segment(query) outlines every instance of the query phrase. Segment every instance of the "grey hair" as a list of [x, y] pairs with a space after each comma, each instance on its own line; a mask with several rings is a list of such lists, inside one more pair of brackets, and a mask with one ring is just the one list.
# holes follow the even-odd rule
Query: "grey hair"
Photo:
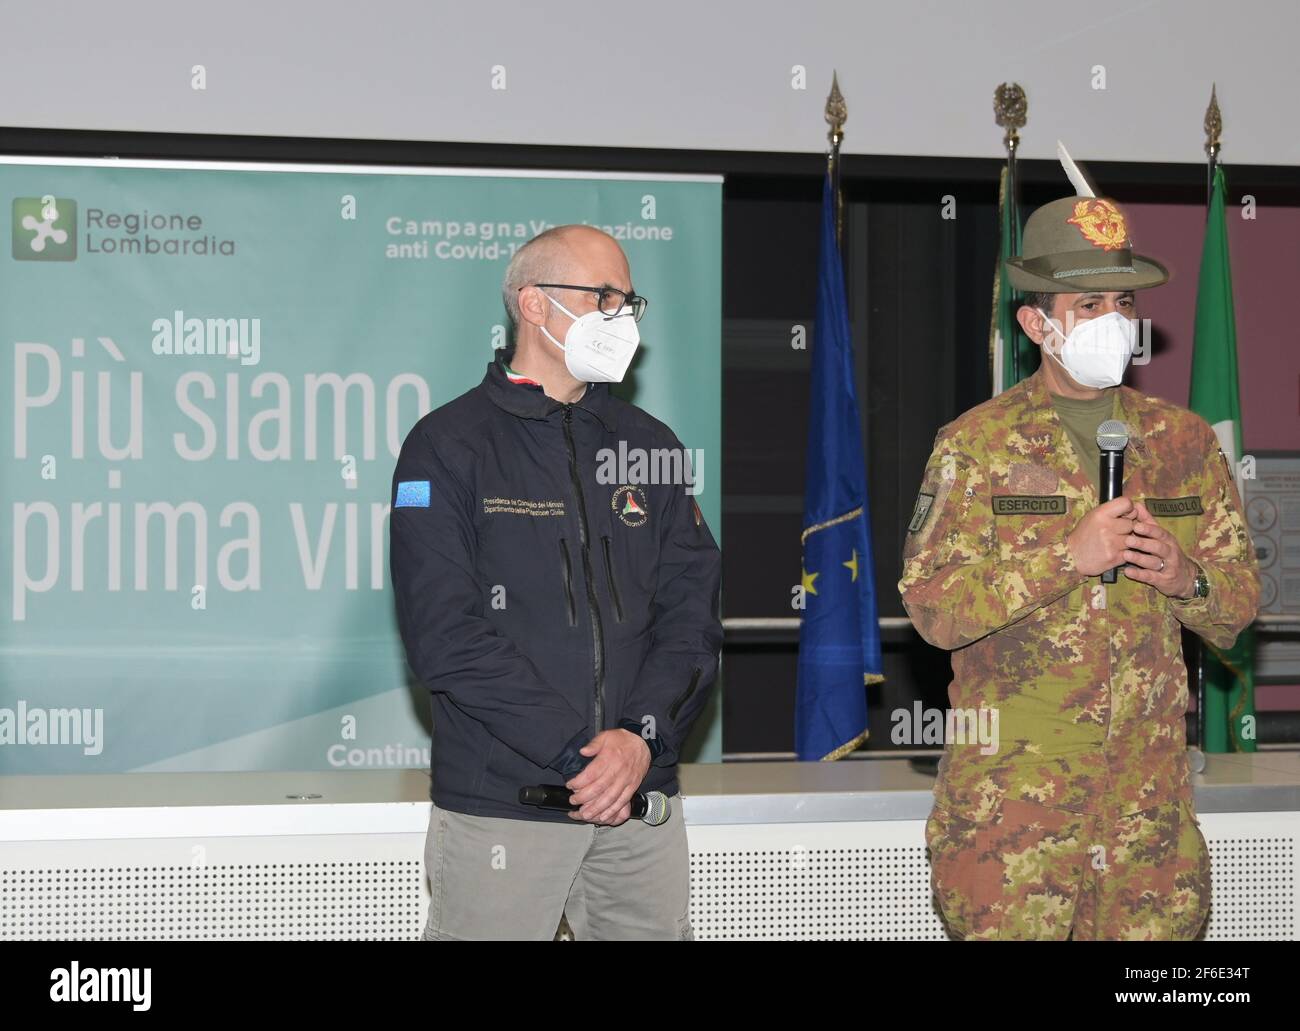
[[563, 282], [568, 275], [572, 261], [562, 245], [571, 226], [556, 226], [542, 232], [523, 245], [512, 257], [507, 267], [502, 286], [503, 301], [510, 323], [510, 334], [512, 339], [517, 331], [521, 317], [518, 300], [519, 290], [543, 282]]

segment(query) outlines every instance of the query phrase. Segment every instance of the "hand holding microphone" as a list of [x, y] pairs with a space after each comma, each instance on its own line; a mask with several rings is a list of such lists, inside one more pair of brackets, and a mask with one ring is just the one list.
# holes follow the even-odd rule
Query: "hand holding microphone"
[[1150, 585], [1168, 597], [1186, 599], [1194, 594], [1196, 568], [1171, 533], [1158, 525], [1145, 506], [1122, 495], [1123, 457], [1130, 438], [1127, 428], [1120, 420], [1110, 419], [1098, 426], [1097, 438], [1100, 454], [1099, 496], [1102, 503], [1082, 519], [1066, 539], [1079, 571], [1087, 575], [1101, 574], [1101, 583], [1115, 583], [1121, 567], [1129, 579]]
[[1135, 506], [1131, 500], [1121, 496], [1100, 505], [1085, 515], [1067, 537], [1067, 542], [1079, 571], [1088, 576], [1104, 574], [1125, 561], [1123, 555], [1136, 518]]
[[634, 790], [644, 781], [650, 767], [651, 753], [646, 741], [626, 729], [616, 728], [599, 732], [579, 752], [589, 760], [582, 770], [564, 783], [572, 791], [578, 810], [571, 813], [572, 819], [606, 825], [617, 825], [631, 817], [629, 806]]
[[[1099, 425], [1096, 438], [1100, 453], [1100, 502], [1105, 503], [1121, 497], [1123, 493], [1123, 468], [1124, 452], [1128, 445], [1129, 437], [1127, 428], [1121, 420], [1109, 419]], [[1105, 569], [1101, 577], [1102, 583], [1110, 584], [1116, 582], [1119, 565]]]
[[1066, 539], [1079, 571], [1089, 576], [1100, 574], [1103, 583], [1116, 583], [1118, 568], [1125, 564], [1124, 554], [1137, 514], [1133, 501], [1122, 496], [1123, 457], [1129, 438], [1125, 423], [1110, 418], [1098, 427], [1097, 438], [1100, 454], [1100, 505], [1082, 518]]
[[[561, 785], [539, 785], [520, 788], [519, 803], [550, 810], [575, 812], [581, 807], [573, 803], [569, 789]], [[662, 792], [653, 791], [645, 793], [635, 792], [627, 805], [630, 809], [630, 817], [642, 820], [652, 826], [658, 826], [667, 821], [671, 814], [670, 800]]]

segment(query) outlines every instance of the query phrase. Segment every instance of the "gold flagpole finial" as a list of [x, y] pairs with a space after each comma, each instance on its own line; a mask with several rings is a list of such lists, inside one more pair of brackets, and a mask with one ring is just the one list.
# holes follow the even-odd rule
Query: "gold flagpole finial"
[[842, 247], [844, 206], [840, 185], [840, 147], [844, 137], [843, 127], [847, 119], [847, 105], [838, 85], [837, 73], [833, 70], [832, 87], [827, 99], [824, 113], [825, 119], [830, 126], [828, 137], [830, 144], [827, 159], [834, 203], [834, 219], [837, 243]]
[[1019, 138], [1018, 130], [1026, 125], [1027, 115], [1027, 100], [1025, 92], [1018, 83], [1003, 83], [995, 89], [994, 106], [996, 124], [1005, 129], [1004, 142], [1009, 152], [1014, 152], [1018, 146]]
[[1205, 150], [1212, 161], [1216, 158], [1221, 147], [1222, 120], [1221, 113], [1217, 100], [1216, 86], [1212, 83], [1212, 91], [1209, 105], [1206, 110], [1204, 121], [1204, 130], [1206, 135]]
[[847, 118], [847, 105], [838, 85], [837, 73], [833, 71], [832, 86], [825, 105], [825, 120], [831, 126], [828, 136], [833, 149], [838, 147], [843, 138], [843, 128]]

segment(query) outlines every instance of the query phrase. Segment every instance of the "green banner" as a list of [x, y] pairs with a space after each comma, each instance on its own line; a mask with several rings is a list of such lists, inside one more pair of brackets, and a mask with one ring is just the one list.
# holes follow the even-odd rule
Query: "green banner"
[[[12, 416], [2, 421], [3, 635], [0, 639], [0, 773], [426, 767], [429, 747], [427, 691], [410, 679], [396, 627], [388, 573], [387, 522], [391, 475], [403, 437], [422, 414], [478, 384], [506, 333], [500, 283], [512, 252], [551, 224], [590, 223], [612, 233], [628, 254], [636, 290], [651, 299], [633, 369], [616, 390], [670, 425], [704, 460], [697, 500], [720, 538], [720, 181], [715, 177], [629, 177], [324, 166], [236, 165], [0, 158], [0, 197], [11, 221], [0, 279], [0, 333], [10, 354], [4, 372]], [[695, 760], [720, 759], [718, 705], [697, 726]]]
[[[1222, 167], [1215, 168], [1197, 295], [1189, 407], [1211, 424], [1241, 488], [1239, 465], [1243, 455], [1234, 305], [1225, 211], [1226, 183]], [[1205, 740], [1200, 746], [1207, 752], [1254, 752], [1256, 748], [1256, 717], [1254, 699], [1254, 627], [1244, 629], [1232, 648], [1224, 652], [1203, 642], [1205, 690]]]
[[1022, 238], [1016, 198], [1007, 196], [1008, 171], [1005, 165], [1000, 172], [998, 202], [999, 252], [995, 267], [990, 335], [990, 353], [992, 394], [996, 395], [1026, 378], [1037, 369], [1040, 358], [1039, 349], [1026, 337], [1014, 314], [1023, 295], [1012, 287], [1006, 273], [1006, 259], [1020, 255]]

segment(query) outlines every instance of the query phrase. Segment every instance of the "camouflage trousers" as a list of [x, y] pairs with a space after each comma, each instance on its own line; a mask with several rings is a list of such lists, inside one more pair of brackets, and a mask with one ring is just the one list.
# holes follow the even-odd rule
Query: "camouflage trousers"
[[934, 894], [949, 929], [959, 939], [1047, 940], [1194, 940], [1209, 914], [1211, 860], [1191, 802], [1178, 800], [1124, 817], [1078, 814], [1021, 800], [1003, 799], [988, 819], [970, 820], [937, 803], [925, 826]]

